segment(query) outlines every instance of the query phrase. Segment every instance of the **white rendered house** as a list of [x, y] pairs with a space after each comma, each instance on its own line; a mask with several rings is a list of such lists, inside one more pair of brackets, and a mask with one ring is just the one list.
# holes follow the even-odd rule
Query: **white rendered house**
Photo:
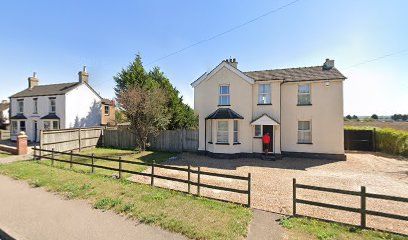
[[199, 114], [199, 151], [219, 157], [230, 157], [250, 155], [258, 155], [263, 152], [262, 136], [266, 133], [270, 133], [271, 139], [269, 150], [274, 156], [294, 156], [345, 159], [344, 149], [343, 116], [343, 82], [346, 78], [334, 67], [334, 60], [326, 59], [325, 63], [320, 66], [244, 72], [239, 70], [235, 59], [226, 59], [211, 71], [205, 73], [191, 84], [194, 89], [194, 110]]
[[39, 141], [39, 130], [59, 129], [85, 127], [97, 126], [101, 126], [101, 117], [103, 109], [101, 103], [102, 99], [96, 91], [90, 86], [88, 81], [89, 75], [84, 67], [83, 71], [78, 72], [79, 80], [76, 82], [45, 85], [39, 85], [39, 81], [34, 72], [33, 76], [28, 78], [28, 88], [11, 96], [10, 99], [10, 111], [11, 139], [15, 140], [20, 131], [26, 132], [29, 141], [35, 142]]

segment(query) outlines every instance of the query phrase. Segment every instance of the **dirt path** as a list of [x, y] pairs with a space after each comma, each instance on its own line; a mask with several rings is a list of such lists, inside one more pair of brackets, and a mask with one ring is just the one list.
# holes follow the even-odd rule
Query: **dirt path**
[[103, 212], [98, 210], [92, 209], [90, 205], [84, 201], [76, 200], [65, 200], [58, 196], [48, 192], [41, 188], [31, 188], [27, 183], [19, 181], [0, 175], [0, 229], [16, 239], [27, 239], [34, 240], [53, 239], [57, 240], [84, 239], [118, 239], [122, 240], [131, 239], [187, 239], [183, 236], [165, 231], [157, 227], [150, 226], [133, 221], [109, 211]]

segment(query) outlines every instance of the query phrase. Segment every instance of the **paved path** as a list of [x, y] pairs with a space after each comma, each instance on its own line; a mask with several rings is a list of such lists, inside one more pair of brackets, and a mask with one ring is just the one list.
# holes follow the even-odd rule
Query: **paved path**
[[5, 176], [0, 175], [0, 230], [5, 232], [15, 239], [23, 239], [37, 240], [52, 239], [56, 240], [87, 239], [109, 240], [114, 239], [124, 240], [131, 239], [170, 239], [177, 240], [186, 238], [180, 235], [168, 232], [157, 227], [142, 224], [109, 211], [104, 212], [97, 210], [91, 208], [89, 204], [84, 201], [78, 200], [65, 200], [58, 196], [48, 192], [41, 188], [32, 188], [25, 182], [13, 180]]
[[29, 160], [33, 159], [33, 155], [31, 154], [27, 154], [25, 155], [13, 155], [6, 157], [4, 157], [0, 158], [0, 164], [12, 163], [13, 162], [20, 161]]
[[257, 209], [253, 209], [253, 219], [251, 223], [248, 235], [248, 240], [279, 240], [284, 238], [284, 231], [280, 224], [279, 225], [279, 220], [284, 216], [277, 214]]

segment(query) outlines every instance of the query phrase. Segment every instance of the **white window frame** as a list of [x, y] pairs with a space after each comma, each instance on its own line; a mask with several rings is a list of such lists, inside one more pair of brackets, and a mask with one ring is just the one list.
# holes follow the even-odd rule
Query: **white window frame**
[[18, 133], [18, 121], [14, 120], [12, 121], [11, 122], [11, 132], [14, 136], [15, 135]]
[[239, 143], [239, 124], [238, 120], [233, 120], [233, 143]]
[[[297, 103], [299, 106], [306, 105], [311, 105], [311, 83], [306, 83], [302, 84], [298, 84], [298, 99]], [[302, 86], [308, 86], [308, 92], [301, 92], [301, 90], [300, 90]], [[302, 102], [302, 100], [304, 96], [308, 96], [308, 102]]]
[[[262, 125], [255, 125], [254, 128], [254, 137], [262, 137], [262, 129], [263, 131]], [[256, 134], [257, 130], [256, 132], [256, 128], [259, 127], [260, 128], [259, 135]]]
[[[228, 144], [229, 142], [229, 121], [227, 120], [220, 120], [222, 121], [217, 121], [217, 143]], [[228, 124], [225, 126], [227, 126], [226, 130], [224, 130], [220, 131], [220, 123], [224, 123]]]
[[[312, 142], [312, 121], [310, 120], [298, 120], [298, 143], [301, 144], [311, 144]], [[300, 129], [300, 122], [308, 122], [309, 124], [309, 129]], [[308, 138], [310, 139], [306, 139], [307, 133], [309, 137]]]
[[110, 106], [108, 105], [104, 105], [104, 114], [105, 116], [109, 116], [110, 114]]
[[50, 108], [49, 109], [49, 113], [56, 113], [56, 98], [54, 97], [50, 97], [49, 100], [49, 104]]
[[38, 98], [33, 98], [33, 114], [38, 114]]
[[[219, 85], [219, 94], [218, 105], [221, 106], [229, 106], [231, 105], [231, 101], [230, 96], [231, 92], [230, 85], [228, 84], [223, 84]], [[222, 93], [221, 89], [223, 88], [221, 87], [228, 87], [228, 93]], [[227, 103], [222, 103], [222, 99], [223, 97], [227, 97], [225, 98], [228, 99]]]
[[[271, 84], [269, 83], [263, 83], [258, 85], [258, 104], [271, 104]], [[268, 91], [264, 91], [263, 86], [268, 86]]]
[[17, 101], [17, 109], [19, 114], [23, 114], [24, 112], [24, 99], [20, 99], [18, 100]]

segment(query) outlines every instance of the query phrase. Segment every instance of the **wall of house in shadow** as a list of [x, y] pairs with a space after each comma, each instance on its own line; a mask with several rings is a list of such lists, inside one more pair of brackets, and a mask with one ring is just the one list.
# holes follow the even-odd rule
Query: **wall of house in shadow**
[[81, 127], [81, 128], [85, 127], [100, 126], [101, 122], [101, 104], [95, 101], [94, 101], [91, 107], [90, 108], [88, 113], [85, 117], [81, 118], [77, 116], [76, 115], [74, 126], [72, 127], [77, 128]]

